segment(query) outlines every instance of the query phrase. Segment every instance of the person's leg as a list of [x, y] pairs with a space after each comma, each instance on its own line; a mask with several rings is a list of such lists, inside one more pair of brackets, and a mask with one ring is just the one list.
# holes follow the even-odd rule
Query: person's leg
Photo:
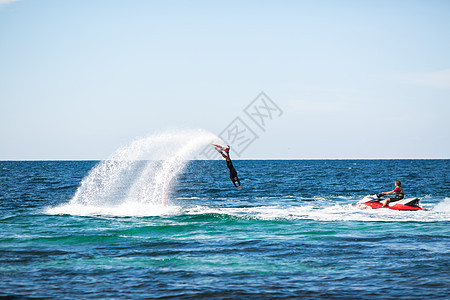
[[401, 200], [402, 200], [402, 199], [395, 197], [394, 198], [390, 198], [390, 203], [395, 202]]
[[224, 156], [225, 157], [227, 161], [231, 161], [231, 159], [228, 151], [226, 154], [226, 157]]
[[386, 207], [389, 202], [390, 202], [390, 198], [387, 198], [384, 202], [382, 206], [382, 207]]

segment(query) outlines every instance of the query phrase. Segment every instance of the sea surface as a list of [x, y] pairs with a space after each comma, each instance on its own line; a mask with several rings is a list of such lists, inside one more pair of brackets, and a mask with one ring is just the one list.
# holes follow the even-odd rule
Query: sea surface
[[[277, 299], [288, 298], [311, 299], [450, 299], [450, 160], [234, 160], [243, 188], [239, 191], [233, 186], [224, 160], [194, 160], [184, 163], [178, 172], [162, 190], [155, 191], [161, 184], [152, 184], [153, 191], [145, 192], [145, 160], [133, 168], [127, 168], [129, 182], [113, 179], [114, 165], [107, 166], [101, 176], [108, 177], [106, 181], [91, 174], [102, 162], [93, 161], [0, 161], [0, 296], [12, 299], [152, 299], [165, 298], [188, 299]], [[366, 195], [392, 190], [396, 179], [401, 180], [407, 197], [418, 196], [425, 211], [405, 211], [361, 209], [352, 206]], [[135, 187], [131, 194], [127, 187], [142, 184], [139, 189]], [[162, 177], [152, 176], [161, 183]], [[96, 184], [105, 185], [96, 190]]]

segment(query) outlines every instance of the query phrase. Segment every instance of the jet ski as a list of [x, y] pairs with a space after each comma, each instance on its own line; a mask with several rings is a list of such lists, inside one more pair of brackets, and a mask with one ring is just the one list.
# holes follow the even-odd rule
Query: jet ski
[[368, 195], [353, 206], [360, 208], [369, 208], [374, 209], [385, 208], [397, 210], [413, 211], [416, 210], [425, 210], [419, 206], [420, 199], [415, 197], [413, 198], [407, 198], [400, 200], [388, 203], [386, 207], [382, 207], [383, 203], [381, 202], [385, 199], [380, 198], [383, 196], [379, 194], [374, 195]]

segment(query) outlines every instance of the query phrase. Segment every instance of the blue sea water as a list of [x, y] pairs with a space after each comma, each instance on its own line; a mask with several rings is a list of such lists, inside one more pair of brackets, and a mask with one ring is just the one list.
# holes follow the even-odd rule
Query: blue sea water
[[[0, 297], [32, 299], [139, 299], [172, 298], [255, 299], [276, 298], [329, 299], [450, 299], [450, 160], [234, 160], [242, 185], [242, 190], [236, 190], [229, 179], [225, 161], [188, 161], [164, 193], [168, 206], [145, 198], [123, 197], [125, 187], [136, 183], [137, 179], [131, 175], [131, 182], [116, 184], [114, 193], [105, 195], [104, 191], [77, 195], [99, 161], [2, 161], [0, 165]], [[394, 179], [401, 179], [407, 196], [418, 196], [425, 211], [404, 211], [360, 209], [352, 206], [366, 195], [394, 189]], [[144, 165], [127, 172], [143, 172]]]

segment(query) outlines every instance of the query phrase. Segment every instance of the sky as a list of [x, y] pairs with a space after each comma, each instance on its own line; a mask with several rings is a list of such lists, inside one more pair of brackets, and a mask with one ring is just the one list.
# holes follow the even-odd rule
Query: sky
[[[0, 159], [106, 159], [118, 148], [137, 138], [165, 131], [200, 128], [219, 135], [232, 128], [236, 120], [256, 137], [240, 151], [239, 158], [247, 159], [450, 158], [450, 1], [324, 1], [172, 1], [106, 0], [64, 1], [0, 0]], [[264, 125], [258, 124], [258, 116], [248, 112], [257, 107]], [[230, 141], [235, 149], [243, 139]], [[264, 102], [273, 108], [264, 110]]]

